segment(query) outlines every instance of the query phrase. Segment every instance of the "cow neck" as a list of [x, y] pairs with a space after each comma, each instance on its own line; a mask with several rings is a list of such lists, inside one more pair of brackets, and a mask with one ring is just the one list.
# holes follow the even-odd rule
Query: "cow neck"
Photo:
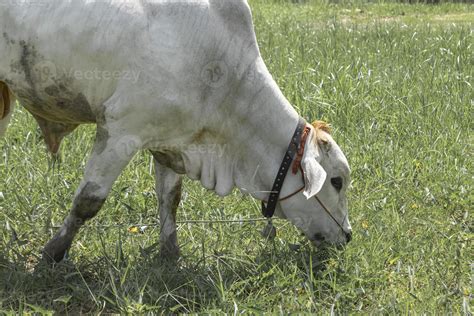
[[261, 60], [257, 65], [257, 71], [262, 80], [258, 82], [253, 81], [242, 85], [239, 94], [244, 96], [236, 107], [239, 111], [236, 118], [240, 118], [238, 128], [237, 142], [234, 147], [241, 153], [234, 176], [236, 186], [260, 200], [267, 200], [277, 173], [299, 121], [299, 116], [284, 96]]

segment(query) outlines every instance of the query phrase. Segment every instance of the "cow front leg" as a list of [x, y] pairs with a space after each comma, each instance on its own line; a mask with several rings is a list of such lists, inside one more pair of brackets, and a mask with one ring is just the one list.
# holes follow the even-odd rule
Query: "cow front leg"
[[130, 146], [130, 138], [110, 137], [104, 129], [98, 127], [98, 131], [93, 151], [86, 166], [85, 175], [76, 193], [71, 211], [65, 220], [62, 226], [55, 236], [48, 242], [43, 251], [43, 258], [50, 262], [54, 261], [59, 263], [64, 257], [66, 252], [70, 247], [75, 236], [84, 223], [96, 215], [104, 203], [110, 191], [113, 184], [121, 172], [126, 166], [138, 150], [138, 146]]
[[155, 157], [155, 167], [156, 191], [159, 204], [160, 224], [160, 242], [161, 256], [165, 258], [175, 258], [179, 257], [179, 248], [177, 238], [176, 215], [178, 206], [181, 198], [182, 182], [182, 177], [169, 168], [159, 163]]

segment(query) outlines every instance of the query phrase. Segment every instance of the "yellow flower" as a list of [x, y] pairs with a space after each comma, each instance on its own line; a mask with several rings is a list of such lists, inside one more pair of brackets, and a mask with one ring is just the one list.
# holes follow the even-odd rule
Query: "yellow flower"
[[138, 227], [134, 226], [133, 226], [129, 228], [128, 231], [129, 233], [136, 234], [140, 232], [140, 229]]
[[363, 220], [365, 221], [362, 221], [361, 225], [363, 229], [367, 230], [369, 226], [369, 224], [367, 220]]
[[413, 159], [413, 163], [415, 167], [415, 169], [421, 169], [422, 165], [423, 164], [419, 161], [415, 159], [414, 161]]

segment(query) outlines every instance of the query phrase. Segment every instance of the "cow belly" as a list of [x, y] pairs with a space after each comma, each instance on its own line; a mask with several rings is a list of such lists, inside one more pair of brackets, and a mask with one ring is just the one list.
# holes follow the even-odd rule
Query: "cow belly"
[[50, 121], [57, 122], [78, 124], [85, 123], [96, 123], [96, 116], [93, 111], [89, 102], [85, 95], [81, 93], [75, 93], [62, 86], [51, 86], [40, 92], [32, 89], [21, 89], [15, 92], [19, 100], [21, 105], [25, 107], [28, 111], [35, 115]]

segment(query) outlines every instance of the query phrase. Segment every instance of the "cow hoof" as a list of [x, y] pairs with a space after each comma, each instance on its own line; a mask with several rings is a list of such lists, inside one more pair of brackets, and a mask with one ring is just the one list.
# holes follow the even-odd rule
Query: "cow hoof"
[[55, 252], [51, 250], [46, 250], [46, 248], [45, 248], [42, 253], [42, 260], [47, 263], [52, 264], [61, 262], [66, 256], [67, 252], [67, 250], [66, 250], [59, 252]]
[[161, 246], [160, 253], [160, 257], [165, 260], [171, 260], [173, 261], [177, 260], [180, 256], [180, 251], [179, 247], [175, 244], [171, 243], [165, 243], [165, 244]]
[[53, 238], [44, 248], [42, 252], [42, 259], [50, 264], [57, 263], [61, 262], [66, 256], [71, 243], [67, 242], [63, 242], [61, 239], [57, 238]]

